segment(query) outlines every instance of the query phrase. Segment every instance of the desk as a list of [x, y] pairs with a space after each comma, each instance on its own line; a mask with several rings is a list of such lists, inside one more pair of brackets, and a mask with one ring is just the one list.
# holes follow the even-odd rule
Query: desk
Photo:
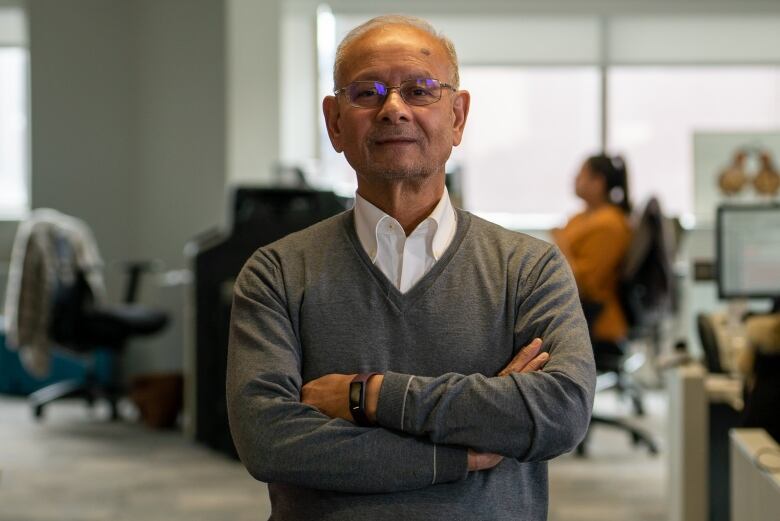
[[[755, 465], [755, 461], [761, 450], [772, 450], [780, 453], [780, 446], [762, 429], [733, 429], [730, 434], [730, 450], [732, 474], [731, 497], [731, 521], [776, 521], [780, 515], [780, 472], [766, 472]], [[780, 458], [774, 456], [775, 463]]]
[[669, 370], [667, 385], [669, 392], [669, 414], [667, 428], [668, 451], [669, 519], [673, 521], [727, 521], [729, 517], [729, 471], [728, 430], [737, 425], [741, 408], [742, 381], [722, 375], [710, 375], [700, 364], [692, 364]]

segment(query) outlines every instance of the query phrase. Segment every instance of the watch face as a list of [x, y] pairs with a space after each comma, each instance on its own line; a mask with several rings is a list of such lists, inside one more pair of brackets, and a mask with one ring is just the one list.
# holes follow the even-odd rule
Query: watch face
[[350, 394], [349, 398], [351, 407], [355, 408], [359, 407], [360, 398], [362, 385], [358, 382], [356, 382], [351, 384], [349, 390]]

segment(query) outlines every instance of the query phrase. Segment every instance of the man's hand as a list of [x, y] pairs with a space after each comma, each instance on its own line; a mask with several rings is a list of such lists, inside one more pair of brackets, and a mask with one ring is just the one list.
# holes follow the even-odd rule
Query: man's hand
[[[331, 418], [340, 418], [355, 422], [349, 410], [349, 385], [355, 375], [333, 374], [328, 374], [309, 382], [302, 387], [301, 394], [301, 402], [313, 406]], [[542, 346], [542, 339], [536, 338], [531, 343], [520, 350], [498, 376], [506, 376], [512, 373], [522, 373], [540, 370], [550, 358], [547, 352], [539, 353]], [[489, 453], [479, 453], [469, 449], [468, 456], [468, 471], [474, 471], [490, 469], [499, 463], [504, 458], [500, 455]], [[367, 385], [366, 394], [366, 403], [367, 415], [371, 423], [375, 421], [376, 410], [383, 374], [372, 376]]]
[[349, 421], [354, 421], [351, 413], [349, 409], [349, 391], [350, 383], [355, 375], [333, 374], [328, 374], [309, 382], [302, 387], [301, 394], [301, 402], [313, 406], [331, 418], [342, 418]]
[[[355, 375], [333, 374], [328, 374], [309, 382], [302, 387], [301, 394], [301, 402], [313, 406], [331, 418], [342, 418], [354, 423], [354, 419], [349, 409], [349, 390], [350, 384]], [[376, 412], [379, 393], [384, 376], [381, 374], [377, 374], [368, 379], [365, 393], [366, 416], [371, 423], [376, 422]]]
[[[536, 338], [531, 343], [520, 350], [517, 354], [501, 372], [497, 376], [506, 376], [512, 373], [522, 373], [535, 371], [541, 369], [549, 359], [549, 354], [546, 352], [539, 354], [542, 344], [542, 339]], [[469, 448], [468, 455], [468, 470], [473, 471], [488, 470], [499, 464], [502, 460], [503, 456], [491, 453], [478, 453]]]
[[474, 471], [487, 470], [492, 468], [502, 461], [503, 456], [491, 453], [481, 453], [477, 452], [472, 449], [468, 449], [468, 472]]
[[497, 376], [506, 376], [512, 373], [523, 373], [535, 371], [541, 369], [549, 359], [549, 354], [545, 352], [539, 353], [542, 346], [542, 339], [536, 338], [528, 345], [521, 349], [503, 370]]

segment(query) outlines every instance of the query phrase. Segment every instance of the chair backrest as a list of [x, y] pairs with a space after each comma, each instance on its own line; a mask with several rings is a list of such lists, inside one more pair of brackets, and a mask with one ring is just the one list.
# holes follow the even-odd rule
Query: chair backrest
[[619, 289], [622, 306], [631, 330], [635, 334], [637, 330], [656, 325], [666, 312], [676, 307], [673, 261], [676, 254], [677, 244], [674, 221], [664, 216], [658, 201], [654, 196], [648, 202], [635, 225], [631, 240], [622, 265]]
[[57, 274], [53, 282], [49, 329], [51, 338], [59, 345], [71, 349], [78, 350], [81, 329], [87, 310], [91, 308], [94, 302], [94, 296], [83, 271], [76, 263], [74, 247], [66, 234], [58, 233], [52, 233], [53, 249], [56, 253]]
[[696, 318], [697, 322], [697, 327], [701, 345], [703, 350], [707, 370], [711, 373], [724, 373], [720, 358], [720, 351], [714, 325], [710, 316], [704, 313], [699, 313]]

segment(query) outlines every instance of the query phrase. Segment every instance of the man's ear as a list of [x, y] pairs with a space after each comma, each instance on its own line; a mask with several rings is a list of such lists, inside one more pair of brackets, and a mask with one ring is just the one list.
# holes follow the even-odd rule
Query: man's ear
[[461, 142], [470, 106], [470, 95], [468, 91], [460, 90], [454, 93], [455, 98], [453, 104], [453, 146], [458, 146]]
[[334, 96], [326, 96], [323, 100], [322, 107], [328, 134], [333, 147], [340, 154], [343, 150], [342, 141], [342, 135], [340, 129], [340, 109], [338, 99]]

